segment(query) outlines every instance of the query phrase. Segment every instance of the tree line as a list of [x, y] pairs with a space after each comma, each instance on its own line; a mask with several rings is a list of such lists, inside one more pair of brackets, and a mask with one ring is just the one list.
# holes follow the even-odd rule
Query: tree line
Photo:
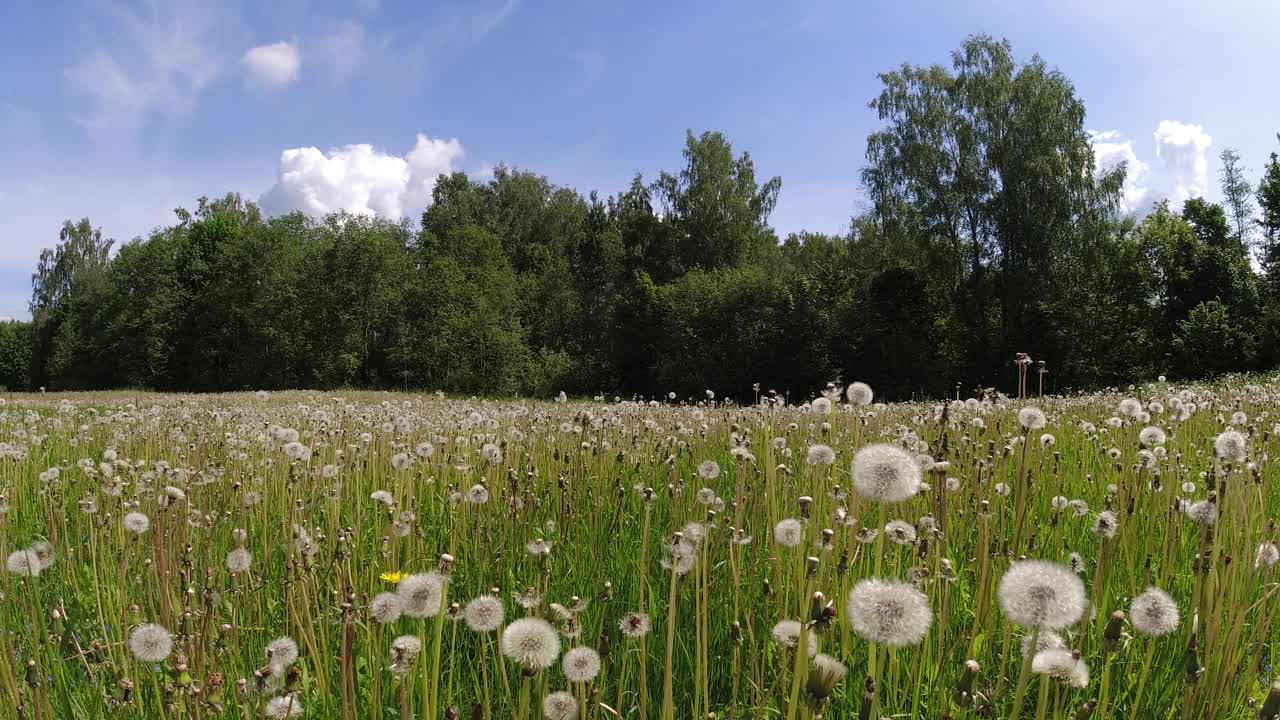
[[57, 245], [42, 252], [33, 280], [30, 323], [0, 323], [0, 386], [75, 389], [129, 387], [201, 391], [305, 387], [413, 388], [484, 394], [701, 395], [705, 390], [748, 399], [757, 384], [803, 395], [833, 379], [871, 381], [883, 397], [943, 396], [979, 385], [1011, 386], [1016, 352], [1046, 361], [1048, 387], [1059, 390], [1133, 382], [1160, 374], [1183, 378], [1274, 367], [1280, 354], [1280, 162], [1272, 152], [1254, 186], [1235, 151], [1221, 154], [1222, 205], [1194, 197], [1176, 209], [1163, 202], [1140, 219], [1121, 210], [1125, 166], [1096, 172], [1083, 103], [1069, 80], [1038, 57], [1018, 63], [1008, 43], [975, 35], [954, 52], [950, 67], [905, 65], [881, 75], [882, 91], [870, 104], [881, 124], [869, 138], [861, 179], [867, 201], [843, 235], [799, 232], [780, 239], [769, 224], [782, 180], [758, 176], [753, 160], [717, 131], [686, 136], [683, 168], [648, 181], [639, 175], [616, 195], [583, 194], [532, 172], [501, 167], [483, 182], [459, 173], [441, 176], [418, 222], [337, 213], [317, 220], [298, 213], [270, 218], [234, 193], [176, 211], [172, 223], [118, 247], [87, 219], [63, 224]]

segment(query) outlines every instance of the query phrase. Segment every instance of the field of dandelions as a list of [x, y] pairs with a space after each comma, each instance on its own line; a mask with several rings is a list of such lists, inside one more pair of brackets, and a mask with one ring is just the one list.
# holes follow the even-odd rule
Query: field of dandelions
[[1277, 638], [1276, 455], [1280, 448], [1280, 384], [1256, 380], [1184, 387], [1164, 382], [1071, 398], [970, 399], [941, 404], [878, 404], [865, 384], [827, 388], [802, 405], [763, 395], [738, 404], [708, 397], [681, 401], [496, 401], [382, 393], [8, 395], [0, 408], [0, 547], [8, 561], [0, 585], [0, 716], [28, 719], [149, 718], [502, 718], [562, 720], [624, 718], [1276, 718], [1280, 704], [1273, 666]]

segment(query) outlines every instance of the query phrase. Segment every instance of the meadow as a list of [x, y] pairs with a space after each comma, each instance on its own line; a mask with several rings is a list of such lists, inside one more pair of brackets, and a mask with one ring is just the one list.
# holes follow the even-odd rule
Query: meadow
[[7, 561], [0, 583], [0, 716], [39, 720], [93, 718], [546, 718], [553, 720], [628, 718], [1276, 718], [1280, 685], [1273, 685], [1277, 618], [1276, 537], [1280, 382], [1252, 377], [1206, 385], [1151, 384], [1073, 397], [957, 399], [946, 403], [880, 404], [866, 385], [830, 386], [802, 404], [772, 397], [570, 401], [457, 399], [425, 394], [296, 392], [193, 395], [136, 393], [10, 394], [0, 407], [0, 547]]

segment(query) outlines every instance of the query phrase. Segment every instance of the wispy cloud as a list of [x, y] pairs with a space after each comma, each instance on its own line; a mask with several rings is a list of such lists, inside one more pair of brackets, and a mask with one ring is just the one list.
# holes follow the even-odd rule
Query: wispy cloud
[[470, 17], [470, 22], [474, 30], [474, 39], [481, 39], [498, 28], [517, 11], [522, 0], [505, 0], [501, 5], [491, 10], [474, 12]]
[[202, 91], [220, 72], [219, 54], [211, 42], [216, 35], [216, 4], [179, 1], [171, 3], [153, 3], [142, 9], [121, 3], [109, 4], [99, 20], [103, 30], [100, 35], [117, 39], [110, 47], [99, 44], [89, 49], [64, 72], [70, 91], [84, 99], [85, 107], [74, 112], [75, 119], [89, 129], [137, 129], [154, 113], [176, 113], [190, 111]]

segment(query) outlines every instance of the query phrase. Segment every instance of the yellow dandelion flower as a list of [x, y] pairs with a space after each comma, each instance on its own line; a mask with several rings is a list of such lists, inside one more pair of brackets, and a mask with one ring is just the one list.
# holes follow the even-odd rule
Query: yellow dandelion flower
[[387, 572], [380, 575], [381, 580], [394, 584], [397, 584], [407, 576], [407, 573], [397, 572]]

